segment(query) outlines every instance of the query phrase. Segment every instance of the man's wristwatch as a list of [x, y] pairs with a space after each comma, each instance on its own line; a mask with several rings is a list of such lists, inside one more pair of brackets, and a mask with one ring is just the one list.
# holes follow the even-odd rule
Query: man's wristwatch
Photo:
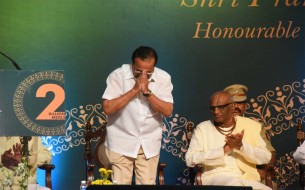
[[152, 92], [149, 88], [148, 91], [145, 93], [143, 93], [143, 96], [148, 97], [150, 97], [152, 94]]

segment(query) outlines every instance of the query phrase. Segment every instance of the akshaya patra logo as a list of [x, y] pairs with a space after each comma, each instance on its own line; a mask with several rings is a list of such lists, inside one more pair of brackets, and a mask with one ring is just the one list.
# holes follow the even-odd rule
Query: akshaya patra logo
[[35, 133], [47, 136], [52, 136], [61, 135], [65, 134], [65, 108], [64, 103], [65, 99], [64, 82], [64, 76], [62, 72], [52, 71], [43, 71], [41, 72], [37, 72], [32, 74], [27, 77], [20, 83], [15, 92], [13, 101], [13, 105], [15, 113], [20, 122], [27, 128]]

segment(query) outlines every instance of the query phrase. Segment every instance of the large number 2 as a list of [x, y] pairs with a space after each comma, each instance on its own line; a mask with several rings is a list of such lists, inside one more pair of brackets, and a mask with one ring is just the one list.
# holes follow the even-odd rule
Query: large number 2
[[61, 86], [54, 84], [52, 84], [48, 83], [50, 84], [45, 84], [41, 86], [37, 89], [36, 96], [37, 97], [46, 97], [47, 92], [52, 92], [55, 94], [54, 99], [50, 103], [39, 115], [36, 119], [37, 120], [54, 120], [54, 115], [55, 117], [62, 114], [64, 112], [55, 112], [60, 105], [64, 102], [65, 98], [65, 94], [64, 90]]

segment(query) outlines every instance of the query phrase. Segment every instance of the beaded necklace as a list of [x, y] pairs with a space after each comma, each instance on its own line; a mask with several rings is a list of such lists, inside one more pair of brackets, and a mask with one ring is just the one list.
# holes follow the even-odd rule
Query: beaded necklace
[[[232, 133], [236, 127], [236, 122], [234, 118], [233, 119], [233, 125], [230, 129], [226, 130], [225, 131], [226, 128], [221, 128], [220, 126], [216, 126], [215, 124], [216, 129], [223, 135], [228, 135]], [[228, 128], [230, 127], [226, 127]]]

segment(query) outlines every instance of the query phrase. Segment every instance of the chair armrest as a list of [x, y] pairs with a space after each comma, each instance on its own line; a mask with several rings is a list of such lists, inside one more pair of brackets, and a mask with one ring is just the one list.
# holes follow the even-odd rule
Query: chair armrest
[[202, 179], [201, 178], [203, 170], [203, 165], [201, 164], [196, 164], [195, 166], [197, 169], [196, 178], [196, 182], [195, 180], [196, 185], [202, 185]]
[[38, 166], [38, 168], [46, 171], [45, 176], [45, 181], [46, 187], [50, 188], [51, 190], [52, 188], [51, 173], [52, 170], [55, 169], [55, 165], [51, 164], [44, 164], [40, 166]]
[[272, 189], [274, 188], [273, 185], [272, 180], [273, 182], [273, 178], [275, 178], [275, 172], [274, 165], [272, 164], [266, 164], [262, 165], [257, 165], [256, 168], [264, 173], [260, 173], [262, 179], [260, 180], [264, 180], [266, 185]]
[[164, 185], [164, 168], [166, 167], [166, 163], [165, 162], [161, 162], [160, 164], [159, 162], [158, 169], [158, 177], [159, 185]]

